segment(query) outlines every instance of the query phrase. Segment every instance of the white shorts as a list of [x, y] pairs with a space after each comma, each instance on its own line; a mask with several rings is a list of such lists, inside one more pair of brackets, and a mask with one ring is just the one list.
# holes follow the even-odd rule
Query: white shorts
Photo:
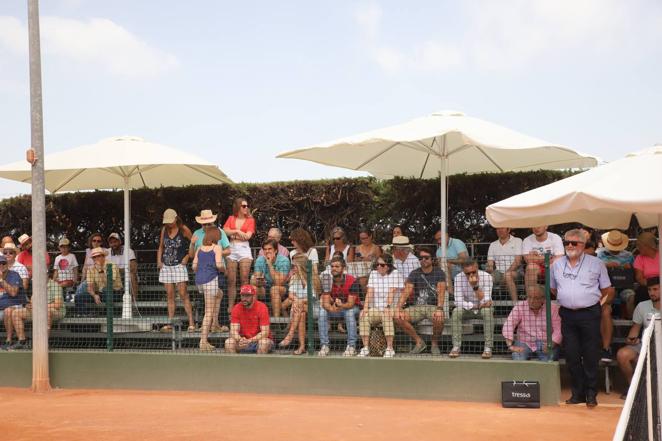
[[163, 265], [160, 271], [159, 276], [159, 283], [175, 283], [188, 282], [188, 272], [186, 267], [181, 264], [176, 265], [172, 266]]
[[215, 278], [205, 284], [197, 285], [197, 288], [200, 293], [204, 295], [214, 295], [218, 293], [219, 291], [218, 277], [215, 277]]
[[226, 258], [232, 261], [238, 262], [247, 259], [251, 260], [253, 259], [250, 247], [249, 242], [245, 241], [246, 242], [232, 242], [230, 248], [232, 253]]

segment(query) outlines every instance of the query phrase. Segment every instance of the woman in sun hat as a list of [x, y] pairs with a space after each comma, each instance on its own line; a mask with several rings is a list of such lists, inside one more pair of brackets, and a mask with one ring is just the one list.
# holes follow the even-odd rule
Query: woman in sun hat
[[[184, 224], [174, 209], [169, 208], [164, 211], [157, 258], [157, 266], [159, 270], [159, 282], [164, 284], [167, 296], [168, 318], [172, 320], [175, 314], [175, 285], [183, 302], [189, 323], [188, 331], [195, 331], [195, 324], [193, 320], [191, 302], [187, 291], [188, 275], [187, 264], [189, 260], [188, 248], [192, 234], [189, 228]], [[172, 328], [170, 324], [160, 329], [165, 332], [170, 332]]]

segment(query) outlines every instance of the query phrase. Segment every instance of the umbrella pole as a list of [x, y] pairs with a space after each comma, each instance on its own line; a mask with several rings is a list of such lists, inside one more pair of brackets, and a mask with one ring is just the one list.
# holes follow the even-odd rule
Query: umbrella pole
[[[662, 235], [662, 215], [658, 213], [658, 223], [657, 227], [658, 231], [657, 230], [658, 236], [658, 252], [659, 254], [660, 246], [660, 238]], [[662, 276], [662, 259], [658, 259], [660, 260], [659, 265], [659, 274], [661, 278]]]
[[33, 269], [32, 301], [33, 307], [33, 341], [32, 364], [32, 391], [37, 392], [45, 392], [50, 391], [48, 348], [47, 309], [47, 281], [46, 246], [44, 157], [43, 126], [40, 45], [39, 16], [38, 0], [28, 0], [30, 95], [31, 125], [31, 148], [35, 150], [36, 162], [32, 162], [32, 196], [31, 203], [32, 207]]
[[[442, 139], [440, 161], [441, 159], [440, 168], [440, 192], [441, 196], [440, 200], [441, 218], [440, 222], [441, 234], [441, 260], [440, 264], [444, 269], [446, 268], [447, 246], [447, 207], [447, 186], [446, 182], [447, 176], [447, 165], [448, 159], [446, 149], [446, 139], [445, 135]], [[451, 276], [448, 274], [447, 278]]]
[[128, 251], [131, 245], [130, 234], [130, 190], [128, 184], [128, 178], [125, 178], [124, 199], [124, 224], [125, 228], [124, 235], [124, 251], [123, 255], [124, 259], [124, 294], [122, 300], [122, 319], [128, 319], [132, 318], [132, 298], [130, 292], [130, 286], [131, 274], [129, 256]]

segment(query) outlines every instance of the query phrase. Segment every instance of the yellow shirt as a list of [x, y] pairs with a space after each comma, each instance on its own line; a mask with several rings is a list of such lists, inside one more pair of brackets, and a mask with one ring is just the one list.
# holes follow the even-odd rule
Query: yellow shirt
[[[94, 291], [99, 292], [105, 290], [107, 279], [106, 268], [107, 264], [102, 268], [96, 265], [87, 268], [87, 273], [86, 278], [88, 285], [92, 285]], [[114, 263], [109, 263], [112, 268], [112, 272], [113, 290], [121, 290], [123, 286], [118, 267]]]

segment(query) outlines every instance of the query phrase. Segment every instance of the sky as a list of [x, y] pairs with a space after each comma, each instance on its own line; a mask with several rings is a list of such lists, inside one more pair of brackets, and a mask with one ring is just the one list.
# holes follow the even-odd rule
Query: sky
[[[566, 145], [609, 161], [662, 142], [662, 2], [655, 0], [525, 0], [422, 1], [244, 2], [213, 0], [186, 2], [171, 0], [49, 0], [41, 2], [41, 23], [45, 145], [47, 154], [115, 136], [134, 135], [202, 156], [216, 164], [235, 182], [263, 182], [365, 175], [361, 173], [297, 160], [274, 158], [282, 152], [394, 124], [441, 110], [457, 110], [551, 142]], [[0, 164], [24, 159], [30, 140], [26, 0], [5, 0], [0, 3]], [[0, 179], [0, 198], [30, 192], [29, 186]]]

